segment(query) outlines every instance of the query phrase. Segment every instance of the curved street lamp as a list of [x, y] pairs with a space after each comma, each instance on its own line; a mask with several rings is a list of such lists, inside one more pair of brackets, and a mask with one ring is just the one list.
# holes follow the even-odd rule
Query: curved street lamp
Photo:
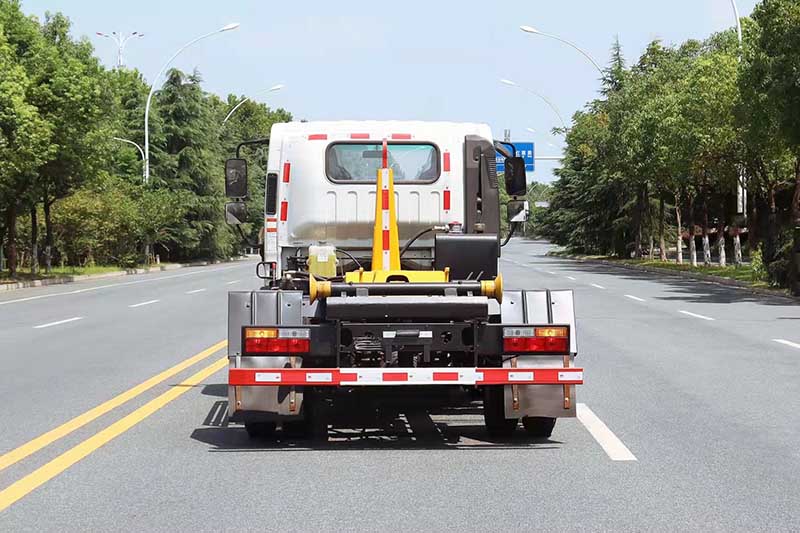
[[112, 139], [122, 142], [130, 144], [136, 147], [139, 152], [141, 156], [143, 165], [143, 169], [142, 173], [143, 175], [143, 179], [145, 178], [144, 165], [145, 158], [145, 154], [141, 146], [135, 142], [130, 140], [118, 137], [112, 137]]
[[519, 88], [536, 96], [544, 101], [553, 111], [556, 114], [564, 129], [567, 129], [567, 126], [560, 112], [556, 106], [548, 98], [534, 90], [528, 88], [520, 85], [513, 81], [508, 79], [500, 79], [499, 81], [503, 84], [511, 87], [515, 87]]
[[530, 26], [520, 26], [520, 29], [524, 32], [551, 38], [566, 44], [581, 53], [585, 58], [589, 60], [602, 76], [606, 75], [600, 66], [592, 57], [592, 56], [572, 42], [555, 35], [539, 31], [539, 30]]
[[176, 51], [162, 67], [161, 69], [153, 80], [149, 94], [146, 102], [145, 113], [144, 136], [145, 141], [144, 143], [145, 173], [144, 177], [145, 183], [149, 183], [149, 178], [150, 172], [149, 165], [150, 161], [149, 156], [149, 114], [152, 98], [156, 89], [156, 84], [173, 60], [188, 47], [201, 40], [219, 33], [237, 29], [240, 23], [231, 23], [219, 29], [200, 36], [192, 40]]
[[144, 38], [144, 33], [135, 31], [130, 34], [126, 35], [122, 33], [114, 32], [108, 34], [101, 32], [96, 32], [96, 35], [113, 40], [117, 45], [117, 68], [122, 68], [124, 64], [123, 57], [124, 49], [128, 41], [133, 38]]
[[[224, 125], [241, 105], [252, 99], [251, 97], [246, 97], [232, 108], [225, 118], [222, 123]], [[286, 87], [282, 84], [279, 84], [260, 92], [256, 93], [256, 95], [260, 94], [264, 94], [272, 92], [276, 92]]]
[[735, 0], [731, 0], [732, 8], [733, 8], [736, 21], [737, 33], [740, 46], [741, 47], [743, 43], [743, 36], [739, 10]]

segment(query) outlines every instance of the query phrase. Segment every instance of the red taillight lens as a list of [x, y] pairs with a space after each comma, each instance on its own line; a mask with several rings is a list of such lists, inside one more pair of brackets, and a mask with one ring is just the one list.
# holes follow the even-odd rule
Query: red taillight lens
[[506, 337], [504, 340], [504, 352], [509, 353], [529, 353], [533, 352], [556, 353], [567, 353], [569, 350], [569, 339], [566, 337]]
[[310, 350], [310, 343], [309, 339], [297, 338], [275, 338], [258, 337], [254, 338], [245, 338], [245, 353], [308, 353]]

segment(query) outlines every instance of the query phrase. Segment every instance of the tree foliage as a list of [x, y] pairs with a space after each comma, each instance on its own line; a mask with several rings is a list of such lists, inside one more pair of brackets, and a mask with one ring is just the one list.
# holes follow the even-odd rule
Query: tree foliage
[[[273, 109], [249, 100], [223, 126], [223, 119], [241, 98], [230, 94], [224, 98], [203, 91], [200, 72], [186, 74], [172, 69], [164, 80], [151, 80], [159, 84], [150, 114], [151, 183], [144, 185], [142, 178], [142, 157], [133, 143], [144, 146], [143, 118], [146, 99], [151, 87], [137, 70], [103, 68], [87, 39], [72, 37], [70, 19], [59, 13], [47, 14], [42, 21], [24, 14], [18, 0], [0, 0], [0, 224], [0, 244], [12, 276], [20, 266], [20, 257], [33, 269], [42, 260], [47, 268], [54, 262], [71, 265], [98, 263], [128, 266], [148, 259], [143, 255], [146, 248], [165, 260], [215, 259], [236, 254], [243, 245], [224, 222], [223, 164], [242, 140], [268, 136], [272, 123], [292, 120], [289, 112]], [[267, 153], [252, 149], [245, 154], [251, 161], [251, 207], [254, 213], [261, 210]], [[258, 226], [247, 227], [251, 239], [258, 238]]]
[[[701, 242], [706, 263], [711, 260], [713, 240], [716, 260], [723, 264], [731, 252], [738, 263], [740, 234], [752, 250], [764, 246], [763, 258], [776, 283], [791, 281], [798, 265], [791, 265], [792, 227], [800, 227], [800, 90], [796, 80], [800, 65], [800, 4], [792, 0], [766, 0], [757, 7], [751, 19], [744, 19], [744, 44], [740, 47], [733, 31], [718, 33], [703, 41], [688, 41], [678, 46], [666, 46], [657, 40], [651, 43], [636, 63], [626, 67], [619, 44], [615, 42], [600, 97], [575, 114], [566, 138], [565, 158], [551, 195], [551, 206], [539, 229], [550, 239], [575, 251], [623, 256], [641, 256], [660, 243], [664, 260], [669, 247], [674, 258], [681, 260], [688, 244], [691, 261], [695, 261], [695, 244]], [[737, 211], [737, 188], [745, 184], [749, 198], [744, 214]], [[794, 247], [800, 250], [800, 236], [795, 229]]]

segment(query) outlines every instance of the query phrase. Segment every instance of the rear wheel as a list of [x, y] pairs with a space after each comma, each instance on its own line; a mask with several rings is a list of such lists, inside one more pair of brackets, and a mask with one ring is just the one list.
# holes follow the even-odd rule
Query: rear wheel
[[485, 425], [488, 433], [491, 437], [500, 438], [508, 438], [512, 436], [519, 422], [519, 419], [508, 419], [505, 417], [504, 400], [504, 386], [500, 385], [498, 386], [487, 386], [483, 388], [484, 406], [484, 415]]
[[523, 417], [522, 422], [527, 434], [532, 437], [539, 438], [549, 438], [552, 434], [556, 422], [556, 418], [542, 417]]
[[274, 435], [277, 425], [275, 422], [245, 422], [245, 428], [250, 438], [256, 439], [270, 437]]
[[288, 436], [296, 438], [306, 438], [314, 441], [325, 442], [328, 438], [328, 423], [326, 404], [324, 399], [312, 393], [306, 392], [303, 404], [303, 418], [286, 422], [283, 423], [283, 430]]

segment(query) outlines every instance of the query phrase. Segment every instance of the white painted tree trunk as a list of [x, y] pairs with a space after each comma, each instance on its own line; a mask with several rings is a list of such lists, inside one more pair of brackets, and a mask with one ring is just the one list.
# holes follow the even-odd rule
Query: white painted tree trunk
[[734, 234], [733, 240], [734, 244], [734, 264], [739, 267], [742, 264], [743, 260], [741, 242], [740, 236], [738, 230]]
[[719, 266], [723, 267], [727, 266], [727, 260], [725, 247], [726, 245], [726, 237], [724, 231], [722, 231], [719, 236], [717, 244], [719, 259]]
[[707, 233], [702, 236], [703, 252], [703, 261], [705, 266], [709, 266], [711, 263], [711, 251], [709, 238]]
[[676, 244], [676, 259], [678, 264], [683, 264], [684, 260], [683, 253], [682, 226], [681, 221], [681, 216], [679, 202], [676, 195], [676, 219], [677, 223]]
[[698, 265], [697, 258], [697, 252], [695, 235], [693, 233], [692, 229], [690, 228], [689, 248], [690, 262], [693, 267], [695, 267]]

